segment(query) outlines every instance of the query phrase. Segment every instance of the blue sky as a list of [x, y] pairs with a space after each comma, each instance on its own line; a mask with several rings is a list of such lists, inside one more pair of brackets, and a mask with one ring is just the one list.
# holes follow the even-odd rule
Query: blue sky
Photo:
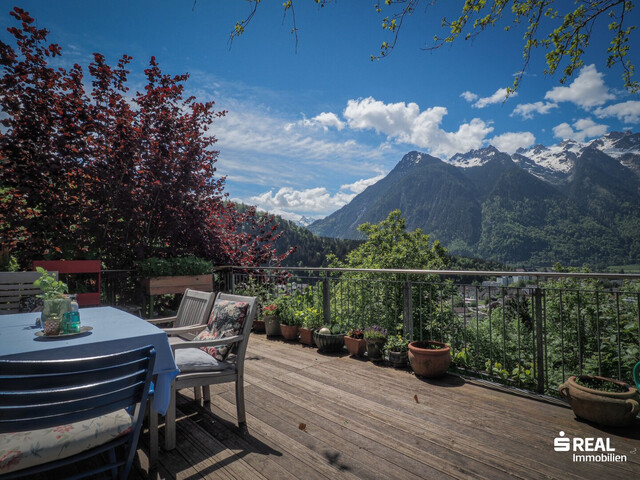
[[[14, 3], [30, 12], [39, 25], [51, 31], [49, 40], [62, 46], [62, 64], [80, 63], [86, 72], [94, 51], [104, 54], [113, 65], [124, 53], [135, 57], [130, 66], [132, 91], [142, 87], [142, 72], [153, 54], [166, 74], [190, 73], [187, 90], [201, 101], [215, 100], [218, 107], [228, 111], [227, 116], [214, 122], [211, 131], [218, 139], [218, 174], [226, 176], [229, 196], [294, 219], [301, 215], [320, 218], [338, 209], [367, 186], [389, 172], [407, 151], [418, 150], [442, 158], [491, 144], [506, 152], [539, 143], [551, 145], [569, 137], [584, 142], [610, 131], [637, 130], [640, 119], [640, 97], [623, 91], [619, 67], [605, 68], [606, 28], [594, 35], [583, 69], [562, 87], [558, 81], [561, 75], [543, 76], [543, 58], [533, 59], [516, 95], [504, 101], [504, 91], [522, 66], [521, 31], [506, 33], [497, 28], [469, 41], [434, 51], [421, 49], [435, 34], [447, 34], [439, 27], [443, 16], [453, 17], [461, 2], [443, 1], [425, 13], [419, 11], [405, 24], [396, 50], [386, 59], [371, 62], [370, 57], [387, 38], [380, 27], [382, 16], [375, 12], [374, 1], [337, 1], [319, 10], [312, 0], [299, 0], [294, 4], [298, 30], [297, 53], [290, 16], [283, 18], [282, 1], [264, 0], [244, 35], [235, 40], [230, 50], [228, 40], [232, 27], [249, 13], [250, 5], [242, 0], [192, 0], [64, 1], [36, 0]], [[1, 12], [4, 26], [14, 25], [9, 13], [11, 3]], [[640, 10], [634, 10], [630, 24], [639, 24]], [[639, 34], [634, 31], [630, 44], [638, 44]], [[634, 51], [631, 58], [639, 65], [640, 52]], [[0, 40], [11, 40], [3, 27]]]

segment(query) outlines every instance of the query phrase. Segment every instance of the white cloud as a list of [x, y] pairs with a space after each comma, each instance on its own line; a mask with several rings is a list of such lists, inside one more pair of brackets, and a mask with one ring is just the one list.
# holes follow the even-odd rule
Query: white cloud
[[627, 123], [636, 123], [640, 122], [640, 101], [628, 101], [604, 107], [597, 108], [594, 112], [598, 118], [613, 117], [617, 117], [618, 119]]
[[371, 178], [365, 179], [361, 179], [353, 183], [349, 184], [345, 184], [340, 187], [341, 191], [342, 190], [350, 191], [356, 194], [358, 194], [365, 190], [368, 186], [372, 185], [380, 180], [386, 176], [383, 172], [377, 176]]
[[478, 97], [478, 95], [469, 91], [465, 91], [459, 96], [463, 98], [468, 102], [472, 102], [475, 101]]
[[489, 143], [497, 148], [499, 150], [511, 154], [515, 152], [520, 148], [527, 148], [535, 144], [535, 136], [530, 132], [508, 132], [503, 134], [495, 136], [489, 140]]
[[340, 131], [345, 127], [345, 124], [338, 118], [336, 114], [331, 112], [327, 113], [323, 112], [318, 115], [311, 120], [326, 129], [329, 127], [333, 127]]
[[345, 123], [339, 119], [335, 113], [329, 112], [323, 112], [318, 115], [310, 119], [304, 118], [298, 122], [294, 123], [289, 123], [285, 125], [285, 131], [292, 131], [297, 125], [301, 125], [305, 127], [315, 128], [320, 127], [325, 131], [329, 131], [330, 126], [340, 131], [345, 127]]
[[[303, 128], [300, 124], [288, 122], [269, 111], [253, 105], [237, 104], [228, 101], [224, 106], [230, 112], [212, 125], [211, 131], [219, 141], [217, 145], [223, 153], [228, 150], [257, 154], [261, 156], [270, 155], [284, 156], [312, 161], [329, 160], [344, 160], [351, 161], [358, 158], [377, 159], [383, 158], [383, 153], [378, 149], [359, 143], [352, 139], [340, 140], [329, 140], [323, 136]], [[331, 121], [330, 116], [321, 117], [321, 121], [328, 125]]]
[[342, 185], [337, 193], [331, 194], [326, 187], [319, 187], [299, 190], [289, 187], [282, 187], [276, 193], [272, 190], [250, 197], [248, 203], [255, 204], [258, 208], [280, 214], [287, 218], [295, 218], [289, 211], [327, 214], [349, 203], [355, 196], [363, 191], [369, 186], [383, 178], [384, 173], [372, 178], [358, 180], [350, 184]]
[[608, 129], [608, 125], [596, 124], [590, 117], [578, 120], [571, 125], [565, 122], [558, 125], [553, 128], [554, 137], [562, 139], [571, 139], [579, 142], [583, 142], [588, 138], [600, 137], [606, 133]]
[[606, 101], [616, 98], [613, 94], [609, 93], [609, 88], [604, 84], [603, 75], [597, 71], [595, 65], [590, 65], [583, 68], [577, 78], [567, 87], [555, 87], [545, 94], [545, 99], [555, 102], [571, 102], [583, 108], [587, 109], [604, 104]]
[[[498, 103], [501, 103], [507, 100], [507, 88], [501, 88], [488, 97], [479, 98], [472, 106], [475, 108], [485, 108], [486, 106]], [[517, 92], [513, 92], [510, 96], [513, 97], [517, 96]]]
[[371, 97], [363, 99], [349, 100], [343, 115], [350, 128], [358, 130], [371, 129], [384, 134], [398, 142], [408, 143], [428, 150], [435, 155], [442, 155], [448, 158], [457, 152], [480, 148], [486, 136], [494, 129], [483, 121], [477, 118], [468, 123], [460, 125], [456, 132], [448, 132], [441, 129], [440, 125], [448, 109], [439, 106], [428, 108], [421, 112], [419, 106], [415, 103], [401, 103], [386, 104]]
[[532, 119], [536, 113], [541, 115], [549, 113], [551, 109], [558, 107], [557, 103], [550, 102], [546, 102], [538, 101], [538, 102], [526, 104], [518, 104], [510, 115], [511, 116], [520, 115], [524, 119]]

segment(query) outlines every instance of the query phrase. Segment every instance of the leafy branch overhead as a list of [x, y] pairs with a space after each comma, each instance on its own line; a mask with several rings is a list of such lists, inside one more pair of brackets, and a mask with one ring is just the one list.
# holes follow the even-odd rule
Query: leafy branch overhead
[[[634, 79], [635, 66], [629, 59], [631, 33], [637, 26], [628, 24], [630, 14], [634, 6], [633, 0], [588, 0], [572, 2], [555, 0], [465, 0], [459, 14], [453, 18], [443, 18], [442, 26], [447, 33], [442, 36], [434, 34], [432, 42], [425, 45], [424, 49], [433, 50], [452, 43], [461, 37], [467, 40], [473, 39], [490, 27], [500, 26], [509, 32], [520, 25], [527, 25], [522, 39], [523, 45], [523, 62], [521, 68], [508, 92], [513, 92], [518, 86], [537, 48], [543, 48], [546, 63], [545, 74], [553, 74], [557, 71], [563, 72], [559, 83], [564, 83], [584, 65], [583, 57], [588, 48], [593, 34], [604, 36], [604, 31], [608, 32], [610, 40], [606, 53], [606, 65], [610, 68], [617, 64], [621, 67], [624, 87], [632, 93], [640, 90], [640, 83]], [[383, 31], [391, 36], [390, 40], [381, 42], [379, 54], [371, 55], [372, 60], [380, 59], [389, 55], [397, 45], [402, 27], [422, 6], [421, 12], [426, 15], [428, 9], [436, 4], [439, 0], [385, 0], [375, 2], [374, 7], [383, 18], [381, 24]], [[254, 16], [262, 0], [247, 0], [251, 5], [251, 11], [244, 20], [238, 21], [230, 35], [230, 43], [243, 32]], [[282, 4], [285, 16], [291, 11], [292, 30], [297, 44], [298, 34], [293, 0], [287, 0]], [[311, 0], [321, 7], [326, 6], [331, 0]]]

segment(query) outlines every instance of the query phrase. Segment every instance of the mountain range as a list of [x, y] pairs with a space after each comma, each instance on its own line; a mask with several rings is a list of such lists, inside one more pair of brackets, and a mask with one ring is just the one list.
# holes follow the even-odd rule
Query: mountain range
[[380, 222], [392, 210], [400, 208], [410, 230], [420, 228], [445, 245], [454, 254], [478, 257], [517, 265], [542, 266], [554, 264], [603, 266], [638, 263], [640, 256], [640, 133], [613, 132], [587, 143], [568, 140], [550, 147], [537, 145], [510, 155], [490, 147], [455, 155], [447, 161], [416, 151], [408, 152], [388, 175], [355, 197], [352, 201], [324, 219], [318, 220], [307, 227], [315, 234], [327, 237], [359, 239], [363, 237], [356, 227], [363, 222]]

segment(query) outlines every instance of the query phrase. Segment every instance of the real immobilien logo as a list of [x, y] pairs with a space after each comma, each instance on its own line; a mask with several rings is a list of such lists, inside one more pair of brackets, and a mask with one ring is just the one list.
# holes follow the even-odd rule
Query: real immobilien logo
[[559, 437], [554, 438], [554, 450], [557, 452], [573, 452], [572, 456], [573, 462], [627, 462], [627, 455], [614, 454], [615, 448], [611, 447], [610, 442], [610, 438], [584, 438], [576, 437], [572, 439], [565, 437], [565, 432], [559, 431]]

